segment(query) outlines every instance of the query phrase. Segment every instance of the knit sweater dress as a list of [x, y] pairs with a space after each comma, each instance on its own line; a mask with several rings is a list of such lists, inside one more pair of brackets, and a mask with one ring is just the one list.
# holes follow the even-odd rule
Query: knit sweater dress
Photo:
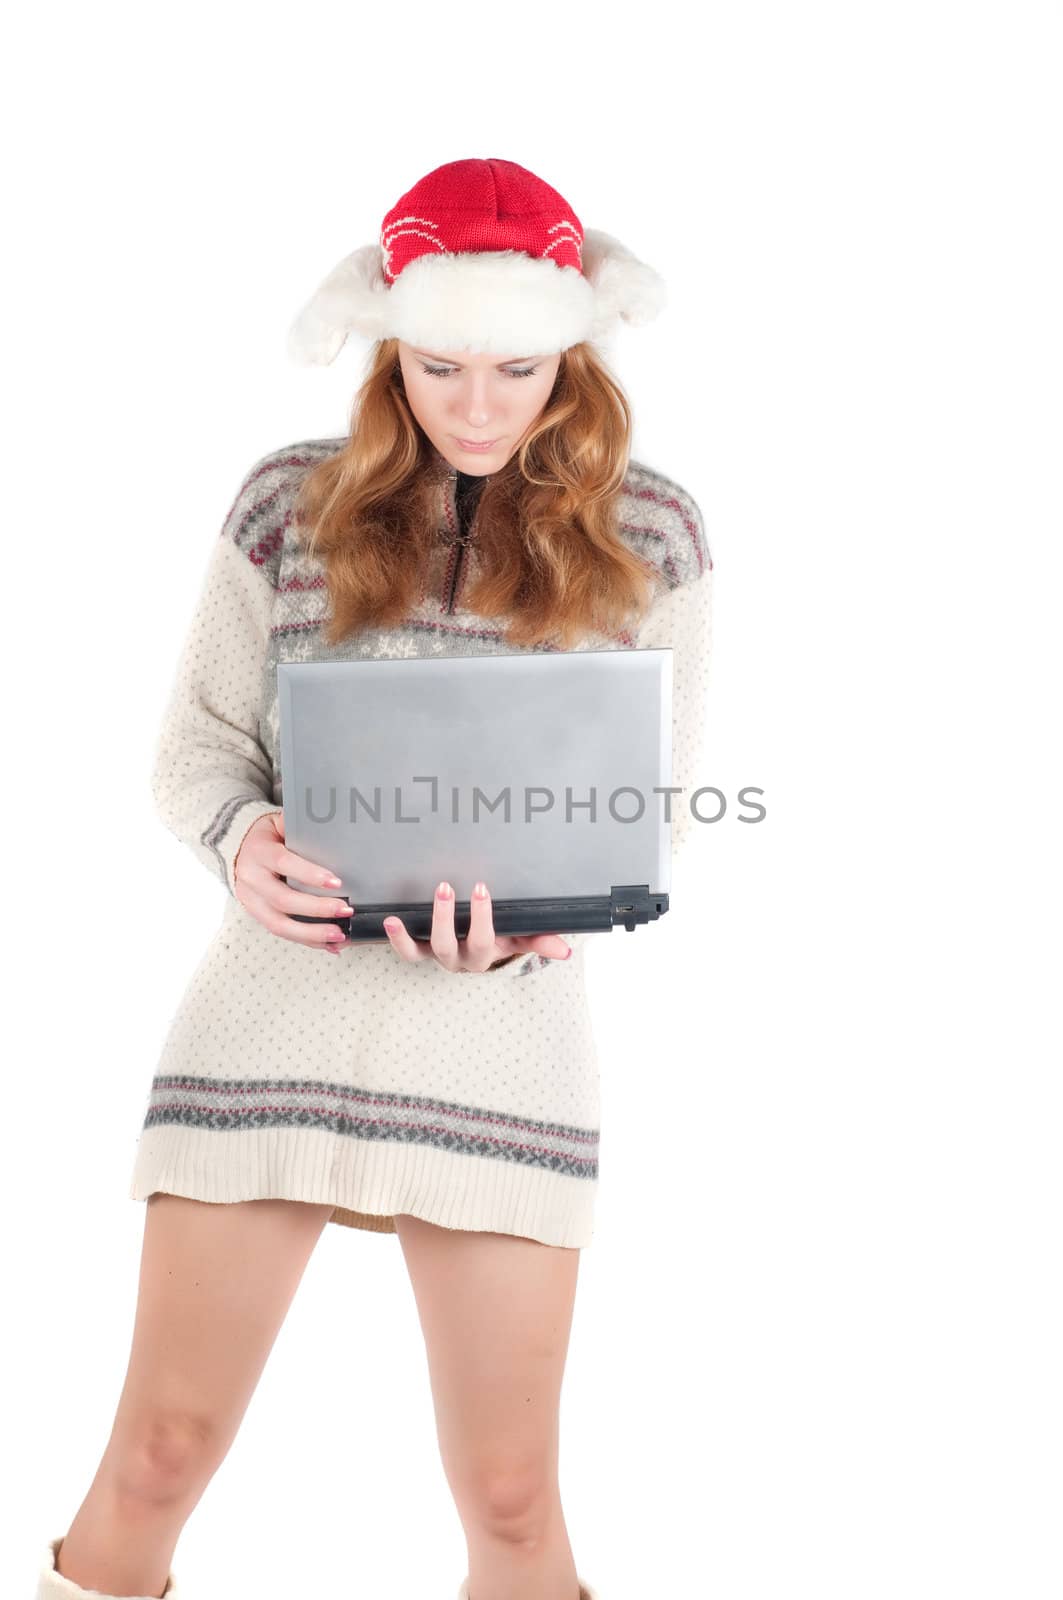
[[[248, 830], [262, 815], [283, 810], [276, 675], [278, 662], [512, 653], [502, 636], [507, 618], [483, 618], [462, 604], [476, 574], [475, 487], [440, 459], [438, 539], [415, 606], [399, 625], [359, 629], [333, 647], [323, 637], [329, 602], [323, 564], [302, 549], [292, 515], [301, 475], [346, 444], [344, 437], [299, 442], [261, 458], [246, 474], [213, 548], [163, 718], [150, 782], [159, 817], [225, 888], [221, 919], [172, 1016], [150, 1087], [133, 1166], [131, 1198], [143, 1200], [157, 1190], [219, 1203], [269, 1197], [332, 1205], [330, 1222], [393, 1234], [395, 1214], [408, 1213], [449, 1228], [509, 1233], [568, 1248], [590, 1243], [599, 1173], [599, 1065], [586, 994], [584, 960], [589, 940], [667, 938], [668, 920], [634, 931], [563, 933], [573, 955], [562, 962], [528, 953], [487, 973], [451, 973], [432, 959], [408, 964], [387, 943], [347, 941], [336, 956], [276, 936], [256, 921], [235, 897], [234, 860]], [[620, 502], [619, 535], [655, 569], [655, 598], [639, 627], [616, 634], [586, 634], [575, 649], [672, 647], [673, 658], [673, 863], [693, 830], [688, 795], [707, 779], [702, 770], [710, 647], [712, 564], [699, 508], [678, 483], [629, 461]], [[469, 899], [473, 885], [455, 883], [457, 899]], [[675, 876], [672, 900], [683, 895], [682, 876]]]

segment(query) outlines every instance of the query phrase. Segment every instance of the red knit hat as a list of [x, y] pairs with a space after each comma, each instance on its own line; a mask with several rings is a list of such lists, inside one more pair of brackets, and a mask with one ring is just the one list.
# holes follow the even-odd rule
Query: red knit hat
[[634, 326], [652, 320], [665, 302], [664, 284], [659, 275], [608, 234], [584, 228], [564, 197], [534, 174], [513, 162], [493, 158], [458, 160], [436, 168], [405, 193], [384, 217], [378, 244], [363, 246], [342, 260], [323, 281], [290, 328], [288, 347], [292, 359], [306, 364], [329, 364], [352, 332], [374, 341], [393, 337], [440, 351], [469, 350], [523, 356], [559, 352], [580, 341], [605, 339], [621, 319]]

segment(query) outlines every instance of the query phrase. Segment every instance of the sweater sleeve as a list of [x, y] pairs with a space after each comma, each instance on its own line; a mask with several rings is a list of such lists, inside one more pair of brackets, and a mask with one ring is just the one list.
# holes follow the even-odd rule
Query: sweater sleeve
[[707, 747], [706, 719], [710, 669], [712, 629], [713, 568], [706, 548], [703, 568], [669, 589], [655, 601], [639, 632], [639, 648], [670, 647], [673, 655], [672, 710], [672, 765], [671, 788], [679, 791], [671, 796], [671, 838], [673, 867], [699, 825], [691, 812], [690, 796], [708, 781], [705, 766]]
[[155, 808], [162, 821], [233, 894], [235, 857], [249, 828], [262, 816], [284, 810], [273, 798], [273, 764], [258, 735], [274, 589], [267, 571], [246, 552], [238, 537], [257, 511], [254, 471], [248, 475], [212, 551], [158, 735], [151, 780]]

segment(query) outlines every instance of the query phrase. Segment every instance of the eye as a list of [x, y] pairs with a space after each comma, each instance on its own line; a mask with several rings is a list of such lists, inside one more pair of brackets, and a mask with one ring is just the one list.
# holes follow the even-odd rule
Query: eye
[[[425, 365], [422, 361], [422, 370], [425, 374], [440, 377], [449, 376], [455, 369], [450, 367]], [[537, 365], [522, 369], [503, 369], [508, 377], [518, 378], [529, 377], [536, 374], [538, 370]]]

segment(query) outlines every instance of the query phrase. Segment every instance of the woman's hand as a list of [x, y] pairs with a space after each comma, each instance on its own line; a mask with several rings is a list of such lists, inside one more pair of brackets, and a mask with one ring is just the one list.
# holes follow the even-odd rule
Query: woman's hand
[[454, 891], [449, 883], [443, 882], [437, 888], [433, 907], [432, 928], [429, 941], [414, 940], [398, 917], [385, 918], [383, 925], [393, 949], [405, 960], [414, 962], [434, 959], [449, 971], [484, 972], [501, 959], [530, 952], [562, 961], [571, 955], [571, 949], [559, 934], [516, 936], [495, 936], [490, 898], [485, 883], [475, 884], [470, 904], [470, 924], [467, 939], [457, 941], [454, 926]]
[[343, 899], [331, 899], [295, 889], [283, 882], [282, 873], [329, 888], [341, 882], [329, 870], [288, 850], [284, 842], [284, 820], [281, 812], [262, 816], [248, 829], [234, 862], [235, 896], [248, 913], [276, 936], [338, 954], [345, 941], [344, 932], [333, 923], [312, 924], [293, 921], [292, 915], [350, 917], [353, 908]]

